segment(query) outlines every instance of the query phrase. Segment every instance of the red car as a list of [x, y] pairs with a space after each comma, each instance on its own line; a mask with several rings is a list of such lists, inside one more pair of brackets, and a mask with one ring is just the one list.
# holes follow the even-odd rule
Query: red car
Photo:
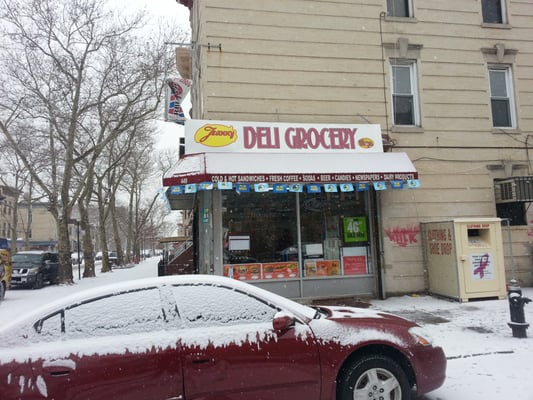
[[220, 399], [295, 400], [368, 399], [405, 400], [438, 388], [445, 380], [446, 360], [442, 349], [432, 345], [419, 326], [399, 317], [366, 309], [328, 306], [308, 307], [243, 282], [217, 276], [181, 275], [126, 282], [83, 292], [54, 303], [0, 329], [0, 391], [2, 399], [109, 400], [165, 400]]

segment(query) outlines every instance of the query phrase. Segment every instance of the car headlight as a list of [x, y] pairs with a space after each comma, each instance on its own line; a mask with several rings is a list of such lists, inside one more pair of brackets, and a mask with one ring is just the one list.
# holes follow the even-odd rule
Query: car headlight
[[432, 338], [431, 337], [425, 330], [418, 326], [414, 327], [412, 327], [408, 330], [411, 336], [414, 338], [415, 342], [423, 346], [432, 346], [433, 342]]

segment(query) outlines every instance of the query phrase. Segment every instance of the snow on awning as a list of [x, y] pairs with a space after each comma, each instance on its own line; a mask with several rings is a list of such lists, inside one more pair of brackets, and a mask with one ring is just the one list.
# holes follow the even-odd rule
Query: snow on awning
[[406, 153], [399, 152], [389, 153], [320, 153], [316, 154], [290, 153], [204, 153], [190, 154], [183, 156], [163, 180], [163, 186], [174, 186], [196, 184], [211, 182], [216, 185], [224, 182], [228, 183], [273, 184], [281, 183], [286, 184], [334, 184], [364, 182], [400, 182], [417, 181], [418, 173]]

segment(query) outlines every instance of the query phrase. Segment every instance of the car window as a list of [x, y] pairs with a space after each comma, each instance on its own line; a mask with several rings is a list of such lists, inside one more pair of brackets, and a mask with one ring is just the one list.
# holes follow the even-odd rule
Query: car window
[[49, 316], [43, 320], [36, 324], [36, 328], [41, 335], [45, 340], [52, 339], [56, 339], [60, 337], [62, 333], [62, 318], [63, 312], [61, 311]]
[[146, 332], [164, 329], [166, 324], [158, 288], [119, 293], [95, 299], [75, 305], [48, 317], [35, 326], [43, 338], [56, 338], [60, 337], [73, 338], [81, 338], [97, 336], [118, 335]]
[[245, 293], [226, 287], [201, 284], [199, 285], [181, 285], [173, 287], [173, 294], [178, 306], [178, 312], [183, 324], [187, 327], [198, 327], [221, 326], [233, 325], [247, 323], [270, 322], [278, 310], [274, 307], [267, 304], [260, 300]]

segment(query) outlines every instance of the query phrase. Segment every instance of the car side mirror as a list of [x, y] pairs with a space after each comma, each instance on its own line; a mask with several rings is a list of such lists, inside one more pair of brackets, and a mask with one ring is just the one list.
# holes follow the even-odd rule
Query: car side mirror
[[286, 331], [292, 327], [293, 327], [295, 322], [295, 318], [292, 314], [285, 312], [281, 311], [277, 313], [276, 314], [273, 319], [273, 330], [281, 332]]

